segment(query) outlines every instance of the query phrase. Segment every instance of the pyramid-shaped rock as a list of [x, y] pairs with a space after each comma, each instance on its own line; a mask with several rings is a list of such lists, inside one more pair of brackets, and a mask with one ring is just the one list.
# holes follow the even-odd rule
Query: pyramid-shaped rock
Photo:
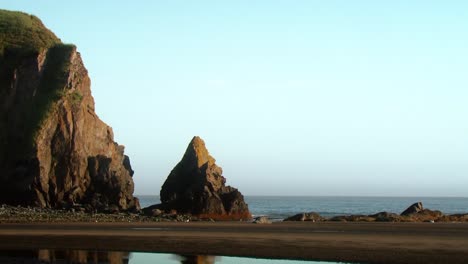
[[413, 204], [409, 207], [403, 212], [400, 214], [403, 216], [407, 216], [413, 214], [415, 214], [423, 211], [424, 209], [423, 204], [420, 202], [418, 202]]
[[161, 202], [161, 207], [167, 210], [175, 210], [179, 213], [184, 213], [217, 219], [228, 219], [233, 220], [246, 219], [250, 219], [251, 215], [242, 195], [237, 189], [229, 186], [225, 186], [226, 179], [222, 175], [222, 169], [215, 164], [215, 159], [211, 156], [206, 148], [203, 140], [199, 137], [194, 137], [190, 143], [182, 159], [171, 172], [162, 187], [160, 194]]

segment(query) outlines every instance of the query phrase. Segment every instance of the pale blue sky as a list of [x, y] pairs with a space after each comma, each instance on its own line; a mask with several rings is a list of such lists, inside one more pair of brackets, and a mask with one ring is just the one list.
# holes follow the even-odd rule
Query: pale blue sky
[[188, 143], [195, 134], [201, 136], [222, 168], [229, 184], [239, 188], [244, 194], [303, 195], [468, 196], [468, 2], [464, 1], [233, 1], [57, 1], [10, 1], [0, 0], [0, 8], [34, 13], [65, 42], [76, 44], [90, 73], [97, 114], [113, 128], [116, 140], [125, 146], [134, 168], [137, 194], [158, 194], [163, 181], [181, 158]]

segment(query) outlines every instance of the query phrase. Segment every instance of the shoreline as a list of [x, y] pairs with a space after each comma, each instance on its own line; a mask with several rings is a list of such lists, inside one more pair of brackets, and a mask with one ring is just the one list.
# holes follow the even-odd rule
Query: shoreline
[[[67, 209], [58, 209], [31, 207], [13, 206], [4, 204], [0, 206], [0, 223], [74, 223], [85, 223], [89, 222], [94, 223], [102, 222], [111, 223], [145, 223], [168, 222], [198, 222], [229, 221], [229, 216], [220, 219], [215, 216], [196, 216], [188, 214], [167, 213], [161, 212], [156, 215], [152, 215], [143, 211], [135, 212], [87, 212], [83, 210]], [[381, 212], [369, 215], [354, 214], [346, 215], [338, 215], [331, 217], [325, 217], [313, 212], [289, 215], [285, 218], [270, 218], [266, 215], [266, 221], [271, 221], [276, 223], [284, 221], [339, 222], [385, 222], [389, 223], [396, 222], [439, 222], [454, 223], [463, 222], [468, 223], [468, 213], [448, 215], [436, 210], [434, 211], [426, 209], [421, 211], [407, 215], [400, 215], [388, 212]], [[251, 222], [262, 216], [256, 214], [252, 219], [242, 221]]]
[[306, 222], [281, 222], [265, 225], [259, 225], [243, 222], [196, 222], [184, 223], [167, 222], [163, 223], [60, 223], [0, 224], [0, 249], [6, 250], [19, 249], [43, 249], [72, 249], [147, 252], [193, 255], [207, 255], [310, 260], [369, 263], [465, 263], [468, 255], [468, 223], [401, 223], [325, 222], [318, 223]]

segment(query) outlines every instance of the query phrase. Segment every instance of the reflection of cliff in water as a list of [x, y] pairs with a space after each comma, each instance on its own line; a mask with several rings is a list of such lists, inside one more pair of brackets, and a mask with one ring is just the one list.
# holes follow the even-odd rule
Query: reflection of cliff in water
[[216, 260], [216, 257], [214, 256], [199, 255], [195, 256], [189, 256], [181, 255], [182, 259], [181, 260], [181, 264], [214, 264]]
[[105, 252], [97, 251], [75, 250], [22, 250], [15, 250], [13, 251], [0, 251], [0, 263], [11, 264], [15, 263], [34, 264], [56, 263], [59, 264], [83, 264], [87, 263], [98, 264], [129, 264], [129, 257], [130, 253], [126, 252], [111, 252], [113, 251]]

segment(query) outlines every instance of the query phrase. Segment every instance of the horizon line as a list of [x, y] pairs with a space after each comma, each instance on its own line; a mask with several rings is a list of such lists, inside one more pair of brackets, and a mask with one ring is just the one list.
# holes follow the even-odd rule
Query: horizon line
[[[419, 195], [421, 196], [415, 195], [400, 196], [392, 195], [284, 195], [264, 194], [256, 195], [244, 194], [244, 196], [249, 197], [353, 197], [360, 198], [364, 197], [387, 198], [467, 198], [468, 200], [468, 196], [443, 196], [437, 195], [438, 196]], [[134, 196], [161, 196], [158, 194], [134, 194]]]

